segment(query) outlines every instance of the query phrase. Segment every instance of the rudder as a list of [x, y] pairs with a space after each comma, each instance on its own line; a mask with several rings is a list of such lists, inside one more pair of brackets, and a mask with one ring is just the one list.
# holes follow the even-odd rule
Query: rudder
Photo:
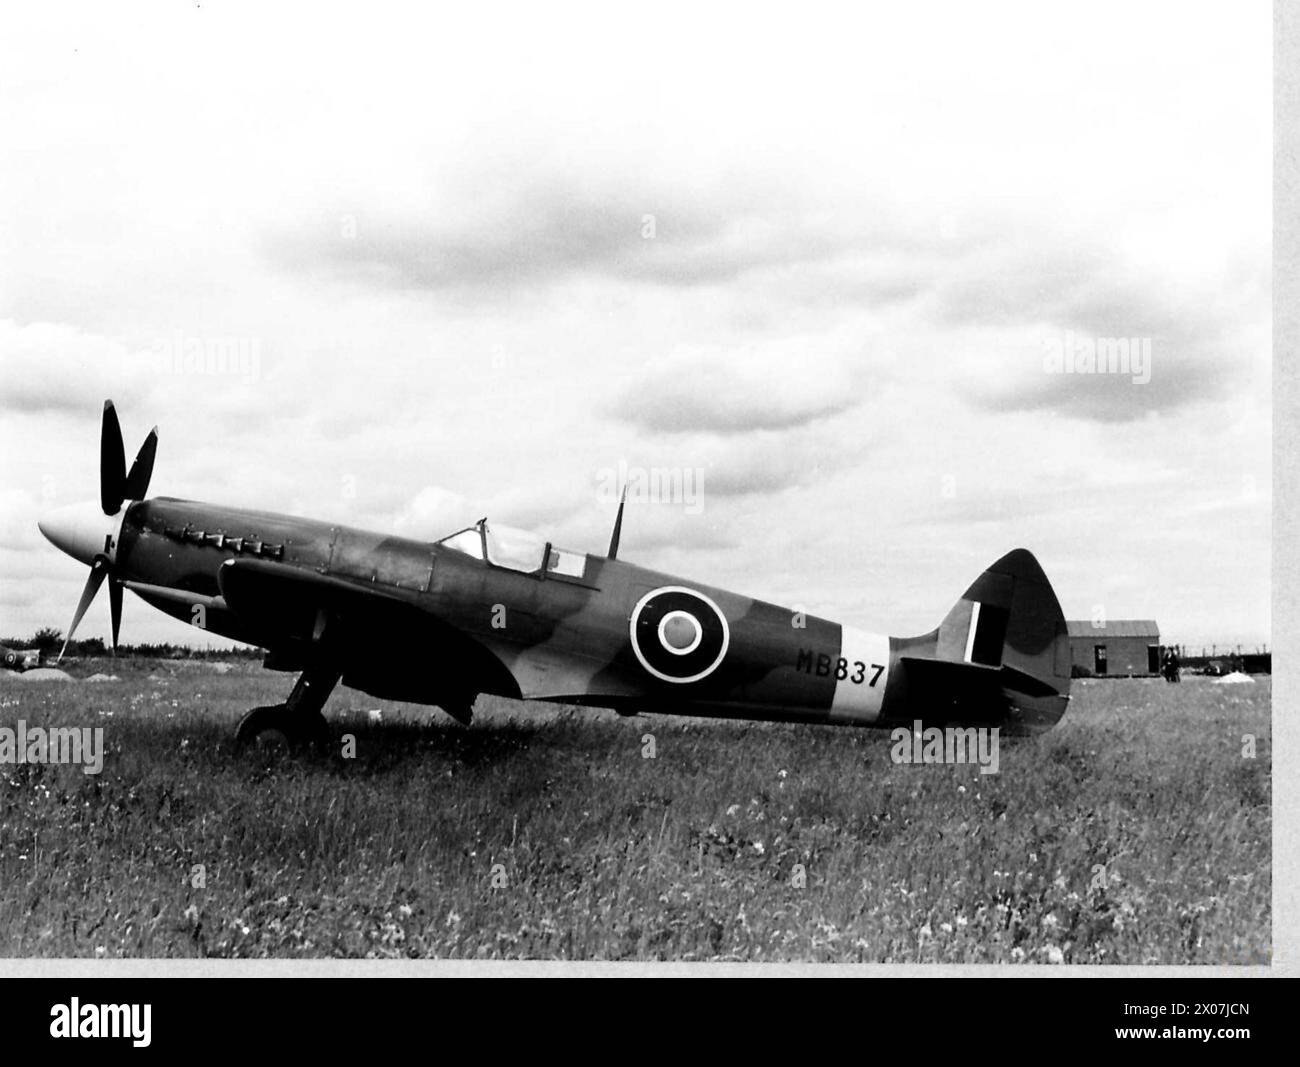
[[1070, 660], [1067, 630], [1062, 610], [1048, 580], [1033, 554], [1018, 548], [993, 563], [971, 585], [933, 633], [898, 641], [897, 653], [907, 682], [903, 688], [914, 711], [925, 711], [932, 721], [1003, 723], [1010, 732], [1038, 732], [1055, 724], [1063, 715], [1069, 699]]

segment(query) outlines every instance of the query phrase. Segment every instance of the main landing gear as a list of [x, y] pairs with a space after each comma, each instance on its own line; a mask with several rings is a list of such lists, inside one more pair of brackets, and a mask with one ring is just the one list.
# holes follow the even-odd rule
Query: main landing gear
[[477, 694], [466, 691], [456, 690], [444, 697], [438, 706], [448, 715], [463, 726], [470, 726], [473, 716], [473, 706]]
[[252, 746], [272, 748], [277, 747], [298, 751], [306, 749], [325, 750], [329, 742], [329, 729], [321, 710], [340, 677], [340, 672], [334, 668], [317, 667], [308, 669], [298, 678], [286, 703], [254, 708], [241, 719], [236, 732], [236, 748], [242, 750]]

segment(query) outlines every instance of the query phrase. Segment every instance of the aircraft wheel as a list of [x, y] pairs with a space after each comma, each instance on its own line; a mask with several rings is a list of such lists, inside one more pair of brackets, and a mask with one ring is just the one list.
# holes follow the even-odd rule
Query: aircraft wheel
[[244, 715], [238, 725], [235, 736], [236, 749], [241, 751], [254, 748], [265, 752], [288, 751], [295, 746], [294, 732], [290, 727], [285, 704], [256, 707]]
[[237, 751], [254, 749], [270, 754], [311, 750], [321, 753], [328, 751], [330, 739], [328, 722], [320, 712], [295, 711], [284, 704], [256, 707], [241, 719], [236, 731], [235, 742]]

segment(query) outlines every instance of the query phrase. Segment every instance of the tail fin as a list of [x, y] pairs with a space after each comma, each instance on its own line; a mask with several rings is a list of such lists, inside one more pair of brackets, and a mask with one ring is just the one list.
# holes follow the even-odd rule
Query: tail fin
[[995, 562], [976, 579], [933, 633], [899, 642], [898, 650], [911, 706], [947, 721], [1002, 723], [1011, 732], [1038, 732], [1055, 724], [1063, 715], [1069, 699], [1070, 657], [1066, 623], [1058, 601], [1036, 558], [1025, 549], [1016, 549]]

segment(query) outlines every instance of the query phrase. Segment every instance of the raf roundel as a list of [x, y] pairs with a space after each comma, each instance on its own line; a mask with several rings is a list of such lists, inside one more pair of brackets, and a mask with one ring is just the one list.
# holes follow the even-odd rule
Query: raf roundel
[[666, 586], [651, 591], [639, 600], [630, 616], [630, 634], [633, 651], [641, 665], [654, 677], [671, 683], [688, 683], [701, 680], [714, 672], [725, 656], [729, 643], [729, 628], [725, 616], [713, 600], [688, 588], [677, 586]]

